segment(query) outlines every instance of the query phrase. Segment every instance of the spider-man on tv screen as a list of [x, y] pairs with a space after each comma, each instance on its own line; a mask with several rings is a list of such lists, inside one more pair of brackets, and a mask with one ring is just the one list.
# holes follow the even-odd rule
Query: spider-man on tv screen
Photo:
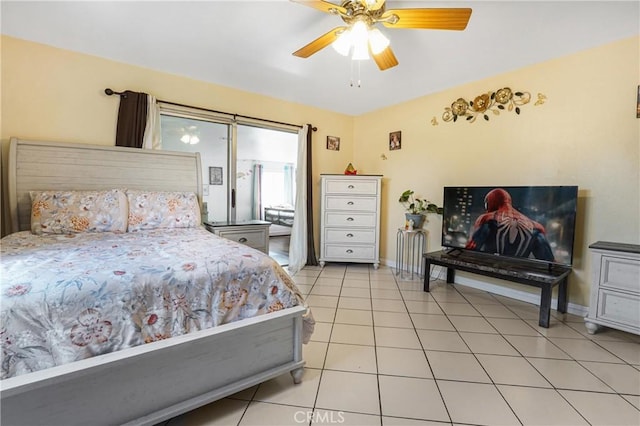
[[578, 191], [578, 186], [530, 186], [470, 187], [445, 187], [444, 192], [442, 245], [448, 247], [565, 265], [572, 264]]

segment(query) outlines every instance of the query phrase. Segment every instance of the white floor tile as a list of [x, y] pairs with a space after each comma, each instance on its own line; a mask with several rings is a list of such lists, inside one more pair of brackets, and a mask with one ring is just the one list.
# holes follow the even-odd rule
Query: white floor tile
[[491, 378], [496, 384], [514, 385], [551, 388], [550, 384], [526, 359], [522, 357], [495, 355], [476, 354], [477, 358]]
[[495, 329], [486, 319], [477, 317], [467, 316], [448, 315], [448, 318], [455, 328], [457, 330], [461, 332], [491, 333], [497, 334], [498, 333]]
[[491, 383], [491, 380], [473, 354], [467, 353], [441, 352], [437, 351], [425, 351], [435, 379], [451, 380], [486, 383]]
[[321, 370], [307, 368], [304, 372], [301, 384], [294, 384], [291, 376], [286, 374], [277, 377], [260, 384], [254, 397], [254, 401], [268, 402], [278, 404], [292, 405], [309, 408], [313, 408], [321, 375]]
[[593, 425], [603, 425], [612, 426], [616, 425], [625, 426], [636, 425], [640, 424], [640, 411], [620, 396], [589, 392], [570, 391], [565, 390], [558, 391], [567, 399], [572, 406], [576, 408], [589, 423]]
[[424, 379], [390, 376], [380, 376], [380, 393], [382, 409], [382, 414], [386, 416], [407, 417], [416, 419], [420, 419], [449, 422], [449, 417], [435, 383], [432, 379]]
[[378, 388], [377, 376], [372, 374], [368, 374], [334, 371], [325, 370], [323, 373], [316, 403], [316, 408], [340, 411], [347, 411], [359, 413], [380, 415], [380, 402]]
[[371, 300], [367, 298], [340, 297], [338, 305], [339, 309], [350, 309], [367, 310], [371, 310]]
[[426, 329], [448, 331], [455, 331], [455, 329], [449, 320], [447, 316], [443, 315], [410, 313], [410, 315], [414, 324], [415, 328], [420, 329]]
[[442, 331], [436, 330], [416, 330], [423, 348], [426, 350], [445, 351], [470, 353], [470, 350], [457, 332]]
[[335, 343], [356, 344], [374, 346], [374, 338], [373, 327], [368, 326], [341, 324], [334, 324], [330, 342]]
[[594, 361], [608, 363], [623, 363], [625, 362], [597, 344], [589, 340], [583, 339], [557, 338], [548, 338], [551, 342], [562, 350], [574, 359], [580, 361]]
[[344, 309], [339, 308], [336, 313], [335, 320], [336, 323], [357, 325], [361, 325], [372, 326], [373, 324], [372, 314], [371, 311], [364, 310]]
[[375, 326], [375, 332], [376, 346], [385, 347], [390, 347], [412, 349], [422, 349], [421, 345], [415, 330], [414, 329], [400, 328], [379, 327]]
[[461, 332], [460, 335], [464, 341], [468, 345], [472, 352], [476, 353], [500, 355], [509, 355], [516, 356], [520, 354], [507, 342], [503, 336], [495, 334], [491, 334], [471, 333]]
[[373, 298], [372, 301], [372, 306], [373, 310], [377, 311], [398, 312], [407, 312], [404, 302], [401, 300], [381, 299], [377, 299]]
[[569, 360], [545, 359], [541, 358], [528, 358], [529, 362], [557, 389], [566, 389], [588, 391], [610, 393], [614, 391], [602, 381], [589, 372], [586, 368], [582, 367], [578, 362]]
[[238, 426], [300, 426], [299, 419], [303, 418], [310, 409], [303, 407], [299, 407], [252, 401], [248, 407]]
[[509, 426], [518, 425], [519, 421], [498, 391], [494, 385], [460, 382], [446, 381], [438, 380], [438, 385], [450, 414], [452, 422], [457, 423], [464, 423], [476, 425], [498, 426], [499, 425]]
[[633, 395], [640, 395], [640, 371], [628, 365], [622, 364], [608, 364], [597, 362], [583, 362], [579, 363], [617, 392], [617, 393]]
[[311, 425], [329, 425], [350, 426], [379, 425], [381, 424], [381, 420], [380, 416], [348, 412], [344, 411], [338, 411], [318, 409], [314, 411]]
[[310, 368], [321, 369], [323, 368], [327, 350], [328, 348], [328, 342], [321, 342], [311, 341], [303, 345], [303, 358], [305, 362], [305, 367]]
[[376, 356], [375, 347], [371, 346], [354, 345], [346, 344], [330, 343], [326, 358], [325, 369], [346, 371], [362, 373], [377, 373]]
[[556, 359], [571, 359], [568, 355], [544, 337], [526, 336], [518, 336], [506, 335], [505, 338], [520, 354], [527, 357], [551, 358]]
[[413, 324], [410, 317], [408, 313], [404, 312], [393, 312], [373, 311], [373, 315], [374, 321], [376, 326], [390, 327], [405, 328], [409, 328], [413, 329]]
[[588, 424], [580, 415], [556, 390], [514, 386], [498, 386], [499, 390], [520, 420], [524, 426], [532, 425], [549, 426], [563, 426], [570, 425], [575, 426]]
[[418, 378], [433, 378], [425, 353], [421, 350], [396, 348], [376, 347], [378, 366], [378, 372], [382, 375], [387, 375], [404, 376]]

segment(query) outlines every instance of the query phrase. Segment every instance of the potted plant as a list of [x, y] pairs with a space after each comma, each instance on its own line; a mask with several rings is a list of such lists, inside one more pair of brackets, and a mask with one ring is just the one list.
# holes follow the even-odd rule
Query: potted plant
[[407, 190], [403, 192], [398, 201], [404, 206], [407, 211], [405, 214], [407, 223], [412, 219], [414, 228], [421, 228], [424, 222], [427, 213], [433, 213], [442, 214], [443, 208], [438, 206], [427, 199], [414, 197], [414, 190]]

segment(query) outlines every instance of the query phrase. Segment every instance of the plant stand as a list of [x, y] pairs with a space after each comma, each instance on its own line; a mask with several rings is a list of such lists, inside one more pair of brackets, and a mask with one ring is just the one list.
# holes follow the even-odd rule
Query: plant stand
[[[403, 228], [399, 228], [397, 234], [396, 259], [396, 275], [400, 275], [400, 279], [404, 279], [405, 272], [413, 279], [415, 274], [419, 277], [423, 277], [422, 262], [422, 258], [425, 250], [426, 240], [424, 231], [420, 229], [407, 230]], [[405, 261], [405, 252], [407, 256]]]

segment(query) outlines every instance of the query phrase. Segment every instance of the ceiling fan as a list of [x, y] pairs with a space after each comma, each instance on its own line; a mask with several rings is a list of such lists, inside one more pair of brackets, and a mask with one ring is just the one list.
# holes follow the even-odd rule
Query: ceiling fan
[[346, 25], [337, 27], [314, 40], [292, 54], [297, 57], [306, 58], [331, 44], [340, 53], [347, 56], [351, 50], [353, 60], [368, 59], [370, 53], [380, 70], [386, 70], [399, 64], [389, 44], [389, 40], [374, 26], [379, 23], [388, 28], [438, 29], [443, 30], [464, 30], [469, 20], [472, 10], [468, 8], [425, 8], [395, 9], [385, 10], [385, 0], [345, 0], [339, 5], [322, 0], [290, 0], [296, 3], [302, 4], [324, 12], [340, 16]]

